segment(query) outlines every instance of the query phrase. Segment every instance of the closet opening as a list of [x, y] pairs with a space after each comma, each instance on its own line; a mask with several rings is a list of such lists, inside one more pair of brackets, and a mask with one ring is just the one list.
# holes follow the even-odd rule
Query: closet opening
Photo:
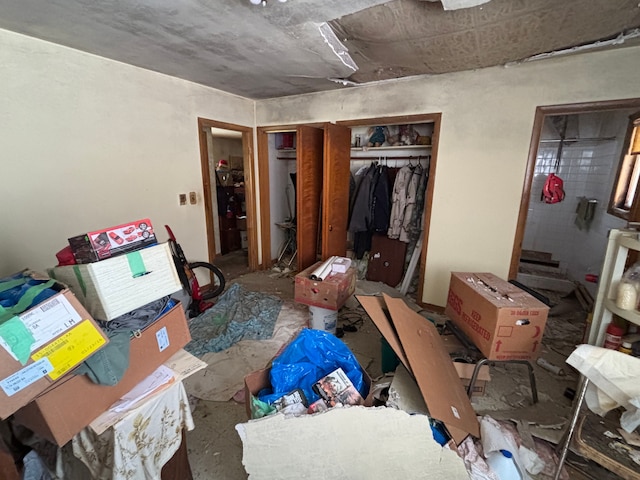
[[337, 123], [351, 127], [352, 135], [350, 157], [351, 189], [347, 240], [348, 256], [352, 257], [358, 272], [358, 278], [382, 282], [415, 299], [421, 304], [433, 189], [440, 114], [362, 120]]

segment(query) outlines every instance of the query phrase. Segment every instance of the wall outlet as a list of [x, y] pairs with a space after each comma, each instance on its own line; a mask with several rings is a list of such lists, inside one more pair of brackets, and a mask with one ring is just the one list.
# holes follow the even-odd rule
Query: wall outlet
[[191, 205], [195, 205], [197, 203], [197, 199], [196, 192], [190, 192], [189, 195], [189, 200]]
[[186, 205], [187, 201], [187, 197], [186, 194], [179, 194], [179, 205], [182, 206]]

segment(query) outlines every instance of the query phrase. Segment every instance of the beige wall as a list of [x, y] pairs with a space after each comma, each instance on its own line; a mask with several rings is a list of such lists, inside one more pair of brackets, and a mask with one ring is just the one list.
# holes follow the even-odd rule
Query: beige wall
[[[27, 267], [40, 270], [55, 264], [55, 253], [66, 245], [68, 236], [145, 217], [151, 218], [162, 242], [167, 238], [163, 224], [172, 226], [187, 254], [194, 259], [206, 260], [207, 250], [197, 125], [198, 116], [253, 127], [255, 102], [195, 84], [5, 31], [0, 30], [0, 158], [2, 182], [0, 194], [0, 276]], [[198, 192], [198, 205], [178, 207], [178, 193]]]
[[640, 47], [629, 47], [607, 52], [598, 52], [517, 65], [429, 77], [416, 78], [381, 84], [257, 102], [256, 124], [260, 126], [398, 115], [442, 112], [442, 121], [423, 301], [444, 306], [451, 271], [491, 271], [503, 277], [507, 276], [513, 244], [535, 110], [537, 106], [640, 97]]

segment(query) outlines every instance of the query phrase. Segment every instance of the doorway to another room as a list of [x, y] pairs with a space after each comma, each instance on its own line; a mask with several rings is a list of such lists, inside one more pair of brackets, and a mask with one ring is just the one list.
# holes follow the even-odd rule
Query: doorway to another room
[[[622, 101], [547, 107], [539, 107], [536, 114], [518, 226], [509, 277], [533, 289], [552, 290], [565, 295], [575, 291], [589, 304], [597, 294], [597, 283], [604, 258], [609, 229], [626, 227], [627, 221], [607, 212], [624, 144], [630, 114], [638, 110], [639, 100]], [[553, 183], [560, 183], [563, 194], [554, 196]]]
[[253, 166], [251, 159], [251, 128], [203, 119], [199, 119], [200, 148], [203, 179], [209, 258], [224, 274], [226, 279], [232, 279], [256, 269], [258, 265], [255, 233], [255, 206], [252, 188]]

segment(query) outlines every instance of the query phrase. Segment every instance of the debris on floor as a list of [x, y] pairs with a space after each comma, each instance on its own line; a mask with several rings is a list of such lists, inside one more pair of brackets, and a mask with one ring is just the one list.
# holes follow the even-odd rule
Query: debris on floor
[[429, 472], [430, 478], [453, 480], [467, 480], [468, 476], [464, 463], [457, 453], [441, 446], [433, 440], [428, 417], [421, 415], [410, 415], [405, 412], [388, 408], [370, 408], [358, 406], [335, 408], [319, 414], [288, 418], [281, 414], [247, 422], [236, 426], [243, 444], [243, 465], [252, 480], [290, 479], [365, 478], [373, 480], [386, 480], [393, 478], [416, 480], [425, 478], [425, 472]]
[[218, 352], [206, 353], [200, 358], [209, 365], [202, 371], [196, 373], [184, 382], [189, 393], [200, 399], [212, 401], [226, 401], [231, 399], [237, 392], [242, 390], [244, 376], [264, 366], [277, 354], [279, 350], [293, 338], [300, 329], [307, 325], [308, 319], [308, 313], [305, 308], [301, 308], [290, 301], [286, 301], [282, 306], [275, 324], [272, 337], [266, 340], [241, 340], [226, 350]]

